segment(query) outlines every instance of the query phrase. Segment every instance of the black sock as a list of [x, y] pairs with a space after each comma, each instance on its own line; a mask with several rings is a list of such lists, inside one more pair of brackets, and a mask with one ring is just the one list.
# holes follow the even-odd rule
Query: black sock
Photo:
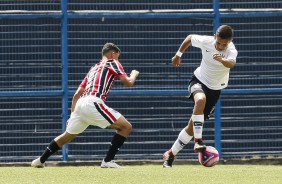
[[118, 134], [115, 134], [112, 140], [111, 145], [106, 156], [104, 160], [106, 162], [108, 162], [114, 159], [115, 156], [119, 150], [119, 149], [123, 144], [126, 139], [126, 137], [124, 137]]
[[44, 152], [41, 156], [40, 159], [41, 163], [43, 163], [54, 153], [60, 149], [60, 148], [54, 140], [52, 140]]

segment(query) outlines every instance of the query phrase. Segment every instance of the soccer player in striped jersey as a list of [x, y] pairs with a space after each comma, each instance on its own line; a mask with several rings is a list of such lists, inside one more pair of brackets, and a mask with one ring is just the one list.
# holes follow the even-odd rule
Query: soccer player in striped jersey
[[163, 156], [164, 161], [163, 166], [165, 168], [171, 168], [175, 157], [179, 151], [183, 149], [186, 144], [194, 137], [194, 152], [202, 152], [206, 147], [203, 142], [202, 135], [204, 121], [208, 119], [213, 110], [215, 105], [219, 98], [221, 89], [227, 87], [229, 78], [229, 72], [231, 68], [233, 68], [236, 63], [237, 51], [232, 41], [233, 35], [233, 30], [230, 26], [222, 25], [217, 30], [214, 36], [208, 36], [191, 34], [187, 36], [180, 46], [178, 51], [172, 59], [172, 63], [175, 67], [179, 67], [180, 65], [182, 53], [191, 45], [201, 49], [202, 59], [200, 66], [195, 71], [189, 83], [188, 89], [190, 93], [190, 97], [194, 102], [194, 106], [192, 114], [187, 126], [180, 132], [178, 138], [172, 146], [170, 150], [166, 151]]
[[105, 103], [108, 94], [111, 88], [114, 83], [115, 79], [120, 79], [125, 86], [130, 87], [134, 85], [135, 81], [139, 74], [138, 70], [132, 70], [130, 76], [127, 75], [118, 59], [121, 53], [119, 48], [114, 43], [106, 43], [102, 50], [102, 59], [96, 65], [92, 66], [75, 93], [72, 100], [71, 113], [67, 126], [66, 131], [51, 141], [47, 148], [40, 157], [32, 161], [31, 166], [36, 167], [44, 167], [44, 163], [50, 156], [61, 148], [65, 144], [73, 140], [77, 135], [81, 133], [90, 125], [97, 126], [101, 128], [105, 128], [107, 127], [116, 129], [116, 133], [112, 139], [111, 144], [106, 156], [103, 160], [101, 166], [103, 168], [120, 168], [121, 166], [114, 162], [114, 158], [120, 148], [132, 130], [132, 125], [120, 113], [109, 107]]

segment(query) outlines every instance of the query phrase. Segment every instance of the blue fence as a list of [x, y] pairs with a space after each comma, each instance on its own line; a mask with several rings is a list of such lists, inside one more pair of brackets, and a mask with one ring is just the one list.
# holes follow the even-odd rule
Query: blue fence
[[[216, 109], [215, 117], [205, 123], [204, 137], [208, 145], [216, 145], [223, 159], [259, 156], [264, 157], [281, 156], [282, 130], [281, 120], [282, 100], [282, 78], [281, 73], [282, 43], [281, 29], [282, 1], [250, 1], [243, 3], [239, 1], [209, 2], [202, 0], [184, 2], [179, 0], [172, 3], [168, 0], [150, 1], [109, 0], [97, 1], [84, 0], [40, 1], [8, 1], [0, 1], [0, 53], [1, 57], [0, 68], [1, 129], [0, 160], [4, 162], [15, 161], [30, 161], [40, 154], [51, 140], [65, 129], [72, 95], [90, 66], [101, 58], [101, 49], [105, 42], [115, 42], [122, 50], [121, 60], [127, 72], [137, 68], [140, 72], [140, 77], [135, 87], [127, 90], [117, 82], [107, 103], [120, 112], [133, 124], [133, 132], [119, 153], [116, 159], [161, 159], [164, 151], [170, 148], [181, 129], [185, 126], [192, 111], [193, 104], [187, 97], [187, 86], [189, 77], [199, 64], [201, 55], [198, 49], [192, 48], [183, 55], [182, 66], [177, 69], [171, 66], [170, 59], [175, 53], [183, 39], [190, 33], [210, 35], [221, 24], [231, 25], [235, 30], [234, 40], [239, 53], [236, 67], [232, 69], [229, 87], [224, 90]], [[105, 154], [114, 130], [102, 130], [95, 127], [91, 127], [51, 159], [56, 160], [101, 160]], [[194, 145], [190, 144], [178, 155], [178, 159], [194, 159], [198, 156], [191, 151]]]

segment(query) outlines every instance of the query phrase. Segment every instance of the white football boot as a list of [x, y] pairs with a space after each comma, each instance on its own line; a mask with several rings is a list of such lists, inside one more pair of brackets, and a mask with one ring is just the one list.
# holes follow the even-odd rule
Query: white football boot
[[45, 164], [43, 163], [41, 163], [40, 158], [39, 156], [38, 158], [32, 161], [31, 166], [37, 168], [41, 168], [45, 167]]
[[105, 162], [104, 159], [101, 164], [101, 168], [124, 168], [113, 161], [113, 160], [109, 162]]
[[202, 152], [206, 149], [206, 145], [204, 144], [202, 140], [195, 140], [194, 147], [194, 152], [197, 153]]

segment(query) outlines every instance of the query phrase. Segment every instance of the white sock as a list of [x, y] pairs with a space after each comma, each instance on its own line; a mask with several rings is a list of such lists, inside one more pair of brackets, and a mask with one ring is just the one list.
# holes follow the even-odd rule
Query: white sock
[[204, 122], [204, 116], [203, 114], [201, 115], [192, 115], [193, 126], [194, 138], [197, 139], [202, 139], [203, 126]]
[[188, 145], [188, 142], [194, 137], [189, 135], [188, 135], [186, 131], [184, 130], [186, 129], [182, 129], [182, 130], [179, 134], [178, 138], [173, 145], [171, 149], [174, 156], [178, 154], [178, 152], [184, 148], [187, 143]]

